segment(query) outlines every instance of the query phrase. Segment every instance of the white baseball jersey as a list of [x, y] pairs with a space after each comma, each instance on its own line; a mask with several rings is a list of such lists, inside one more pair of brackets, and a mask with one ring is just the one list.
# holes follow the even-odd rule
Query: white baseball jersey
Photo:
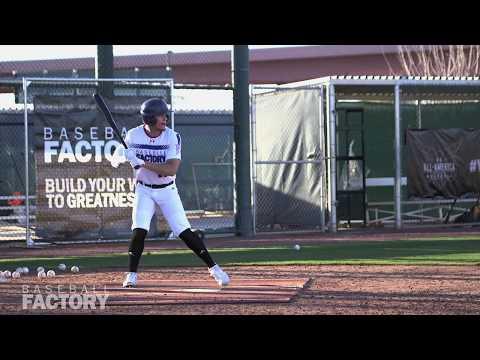
[[[129, 130], [126, 135], [125, 141], [129, 148], [135, 149], [137, 157], [152, 163], [164, 163], [170, 159], [181, 159], [181, 138], [179, 134], [168, 127], [157, 137], [152, 137], [147, 134], [143, 124]], [[135, 171], [136, 179], [146, 184], [164, 184], [169, 183], [175, 180], [175, 176], [168, 176], [162, 177], [150, 170], [142, 167]]]

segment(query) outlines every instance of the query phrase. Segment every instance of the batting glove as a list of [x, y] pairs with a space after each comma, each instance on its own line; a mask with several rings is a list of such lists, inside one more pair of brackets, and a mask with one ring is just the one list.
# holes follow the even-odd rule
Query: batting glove
[[124, 154], [125, 152], [125, 148], [121, 145], [117, 147], [110, 159], [111, 165], [115, 168], [116, 168], [121, 164], [127, 161], [127, 160]]
[[137, 157], [136, 154], [135, 150], [131, 149], [126, 149], [124, 152], [124, 154], [126, 158], [134, 169], [138, 169], [139, 168], [145, 164], [145, 161]]

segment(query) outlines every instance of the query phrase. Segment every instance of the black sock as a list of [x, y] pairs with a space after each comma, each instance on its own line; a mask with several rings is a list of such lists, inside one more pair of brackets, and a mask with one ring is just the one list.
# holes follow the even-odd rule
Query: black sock
[[179, 236], [192, 251], [201, 259], [206, 263], [209, 268], [215, 266], [216, 264], [211, 257], [202, 240], [197, 234], [191, 231], [191, 229], [187, 229], [182, 232]]
[[138, 267], [140, 259], [144, 249], [144, 241], [146, 237], [147, 233], [146, 229], [136, 228], [133, 231], [133, 232], [129, 247], [129, 272], [137, 272]]

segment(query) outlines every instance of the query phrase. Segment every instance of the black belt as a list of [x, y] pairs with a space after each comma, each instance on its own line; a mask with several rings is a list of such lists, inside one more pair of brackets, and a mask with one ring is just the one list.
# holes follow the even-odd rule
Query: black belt
[[173, 181], [169, 183], [165, 184], [157, 185], [159, 184], [146, 184], [141, 181], [137, 181], [137, 183], [142, 184], [144, 186], [154, 189], [159, 189], [164, 188], [173, 184], [174, 183]]

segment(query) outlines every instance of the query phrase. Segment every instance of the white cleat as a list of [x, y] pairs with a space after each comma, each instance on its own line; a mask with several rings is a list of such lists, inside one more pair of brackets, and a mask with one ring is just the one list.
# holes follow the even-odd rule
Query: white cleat
[[131, 288], [136, 287], [137, 283], [137, 273], [135, 272], [128, 272], [123, 283], [123, 287], [126, 288]]
[[213, 277], [220, 287], [226, 286], [230, 283], [230, 279], [227, 273], [222, 270], [218, 264], [209, 269], [209, 272], [211, 277]]

